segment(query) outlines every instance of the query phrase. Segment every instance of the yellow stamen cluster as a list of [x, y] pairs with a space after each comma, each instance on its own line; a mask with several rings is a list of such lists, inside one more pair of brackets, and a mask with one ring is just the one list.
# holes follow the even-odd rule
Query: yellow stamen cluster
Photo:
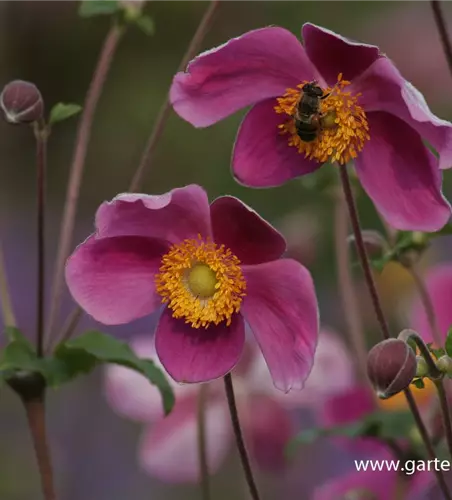
[[299, 84], [296, 89], [287, 89], [285, 95], [277, 99], [278, 104], [274, 108], [277, 114], [288, 114], [288, 120], [278, 126], [282, 135], [288, 135], [288, 145], [297, 148], [299, 153], [304, 154], [306, 158], [316, 160], [321, 163], [329, 161], [344, 164], [356, 157], [363, 148], [366, 141], [370, 138], [368, 124], [364, 110], [358, 103], [359, 94], [354, 95], [343, 90], [351, 83], [343, 79], [340, 73], [337, 84], [333, 87], [324, 89], [324, 94], [331, 93], [328, 97], [320, 101], [320, 128], [317, 138], [311, 142], [305, 142], [298, 136], [295, 124], [295, 113], [303, 93], [301, 89], [306, 82]]
[[157, 292], [162, 296], [162, 302], [167, 303], [175, 318], [185, 318], [185, 322], [195, 328], [208, 327], [212, 322], [216, 325], [225, 320], [228, 327], [231, 323], [233, 314], [239, 312], [242, 300], [245, 295], [246, 283], [240, 265], [240, 260], [228, 249], [223, 245], [219, 246], [210, 240], [204, 240], [199, 236], [197, 240], [193, 239], [186, 240], [171, 247], [167, 254], [163, 256], [159, 274], [155, 275]]

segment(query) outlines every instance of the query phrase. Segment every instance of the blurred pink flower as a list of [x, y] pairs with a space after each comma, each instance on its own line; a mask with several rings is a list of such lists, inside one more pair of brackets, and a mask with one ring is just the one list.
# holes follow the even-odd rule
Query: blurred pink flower
[[[351, 455], [350, 461], [353, 466], [349, 472], [333, 478], [315, 490], [313, 500], [335, 500], [356, 494], [358, 498], [377, 500], [385, 500], [396, 497], [398, 489], [399, 472], [385, 468], [379, 472], [370, 470], [365, 471], [356, 469], [354, 460], [390, 461], [398, 459], [386, 444], [372, 437], [354, 438], [341, 437], [336, 440]], [[360, 387], [356, 386], [341, 394], [332, 396], [325, 404], [322, 424], [326, 428], [349, 424], [358, 421], [376, 409], [373, 396], [368, 387]], [[404, 478], [408, 482], [408, 495], [414, 493], [418, 494], [430, 488], [432, 478], [430, 472], [417, 472], [413, 475], [408, 475]]]
[[[425, 281], [426, 287], [432, 301], [439, 330], [444, 340], [452, 323], [452, 264], [440, 264], [429, 269], [425, 275]], [[434, 342], [434, 335], [429, 325], [423, 304], [417, 295], [412, 302], [410, 311], [411, 327], [415, 329], [423, 338], [427, 342]]]
[[97, 320], [105, 324], [123, 324], [161, 309], [161, 302], [165, 303], [156, 331], [156, 350], [164, 367], [174, 380], [184, 383], [204, 382], [221, 377], [234, 368], [241, 356], [245, 340], [245, 321], [252, 331], [262, 351], [276, 387], [282, 390], [301, 389], [312, 367], [318, 334], [318, 306], [312, 279], [307, 269], [294, 260], [280, 258], [286, 247], [284, 238], [274, 228], [240, 200], [227, 196], [216, 199], [210, 206], [205, 192], [200, 186], [190, 185], [158, 196], [123, 194], [101, 205], [96, 214], [96, 232], [77, 248], [67, 262], [66, 271], [67, 284], [76, 302]]
[[[289, 410], [304, 407], [320, 408], [327, 393], [331, 394], [335, 388], [348, 386], [352, 377], [352, 368], [348, 354], [340, 340], [331, 333], [321, 332], [314, 368], [305, 386], [312, 397], [303, 398], [281, 393], [272, 384], [263, 357], [255, 345], [246, 344], [244, 355], [234, 374], [234, 384], [238, 408], [245, 438], [253, 459], [261, 469], [278, 472], [285, 464], [284, 448], [295, 431]], [[139, 448], [139, 462], [146, 472], [168, 482], [190, 482], [199, 480], [199, 461], [197, 447], [197, 401], [199, 386], [173, 384], [176, 396], [176, 404], [172, 413], [164, 418], [159, 394], [156, 388], [150, 385], [145, 378], [135, 372], [119, 366], [109, 366], [106, 370], [105, 385], [107, 399], [116, 412], [125, 417], [146, 424]], [[220, 468], [233, 442], [232, 430], [222, 384], [218, 380], [208, 384], [208, 398], [206, 406], [206, 433], [207, 453], [210, 473], [214, 473]], [[160, 366], [152, 338], [137, 338], [131, 344], [140, 357], [151, 358]], [[317, 386], [326, 386], [326, 390], [318, 392], [314, 399], [314, 391]]]
[[[304, 45], [291, 33], [283, 28], [271, 27], [251, 31], [216, 48], [202, 53], [188, 65], [187, 71], [175, 75], [169, 96], [176, 112], [195, 127], [207, 127], [249, 105], [254, 105], [243, 120], [235, 142], [232, 163], [233, 171], [238, 181], [251, 187], [268, 187], [280, 185], [293, 178], [314, 172], [326, 161], [335, 161], [344, 164], [355, 158], [357, 174], [364, 188], [386, 220], [397, 229], [434, 231], [444, 226], [450, 216], [450, 206], [442, 194], [440, 168], [452, 167], [452, 125], [432, 114], [420, 92], [403, 78], [392, 62], [379, 51], [378, 47], [350, 41], [326, 29], [307, 23], [302, 28]], [[315, 80], [328, 96], [320, 102], [320, 112], [332, 119], [332, 124], [323, 128], [314, 140], [306, 141], [299, 132], [296, 118], [304, 84]], [[422, 141], [427, 140], [439, 153], [438, 161]]]

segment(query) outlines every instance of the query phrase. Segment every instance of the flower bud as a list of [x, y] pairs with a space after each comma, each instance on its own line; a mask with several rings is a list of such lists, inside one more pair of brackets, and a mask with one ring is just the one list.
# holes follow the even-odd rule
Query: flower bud
[[368, 376], [376, 391], [378, 396], [382, 399], [386, 399], [400, 392], [408, 387], [416, 373], [417, 364], [414, 352], [404, 341], [397, 339], [388, 339], [379, 343], [372, 348], [369, 353], [367, 362]]
[[416, 376], [419, 377], [424, 377], [428, 375], [429, 373], [429, 368], [427, 363], [424, 357], [422, 356], [416, 356], [416, 361], [417, 365], [416, 370]]
[[5, 115], [6, 120], [10, 123], [14, 124], [29, 123], [43, 119], [44, 105], [42, 97], [36, 86], [32, 83], [20, 80], [16, 80], [7, 84], [4, 88], [0, 96], [0, 105]]
[[[384, 251], [386, 251], [388, 246], [386, 241], [382, 235], [378, 231], [372, 230], [363, 230], [362, 233], [363, 239], [367, 252], [370, 257], [378, 257], [382, 255]], [[351, 243], [355, 241], [354, 235], [350, 235], [347, 239], [348, 242]]]
[[437, 368], [443, 373], [448, 375], [452, 375], [452, 360], [448, 355], [444, 355], [440, 357], [436, 363]]

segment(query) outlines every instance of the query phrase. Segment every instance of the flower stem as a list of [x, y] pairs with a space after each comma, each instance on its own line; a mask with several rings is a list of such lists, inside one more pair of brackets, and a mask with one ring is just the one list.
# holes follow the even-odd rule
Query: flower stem
[[47, 147], [48, 131], [46, 125], [36, 123], [34, 129], [36, 144], [37, 187], [37, 267], [38, 271], [37, 282], [37, 323], [36, 327], [37, 335], [37, 353], [41, 358], [43, 354], [44, 332], [44, 315], [45, 293], [44, 281], [45, 271], [45, 203], [46, 181], [47, 159]]
[[115, 23], [110, 29], [105, 39], [89, 89], [87, 93], [81, 118], [79, 124], [66, 195], [64, 211], [61, 226], [51, 300], [51, 306], [47, 330], [47, 334], [51, 336], [55, 327], [61, 302], [63, 287], [64, 266], [70, 250], [81, 184], [85, 162], [95, 111], [106, 80], [107, 75], [124, 29]]
[[211, 500], [209, 473], [206, 440], [206, 408], [208, 385], [206, 384], [201, 384], [198, 395], [197, 421], [198, 427], [198, 445], [199, 459], [201, 483], [202, 497], [203, 500]]
[[436, 25], [438, 30], [441, 42], [443, 49], [449, 68], [450, 73], [452, 74], [452, 46], [450, 38], [447, 31], [447, 28], [440, 1], [438, 0], [431, 0], [430, 4], [432, 8]]
[[[152, 161], [156, 146], [162, 134], [167, 121], [170, 115], [171, 107], [168, 94], [160, 109], [154, 126], [145, 148], [139, 165], [132, 179], [129, 190], [133, 192], [141, 189], [145, 172], [150, 165]], [[212, 0], [209, 6], [206, 10], [190, 43], [185, 53], [179, 66], [178, 71], [183, 71], [191, 59], [196, 55], [205, 36], [208, 32], [212, 25], [213, 20], [220, 3], [219, 0]]]
[[260, 498], [252, 471], [249, 459], [243, 438], [239, 419], [236, 404], [232, 380], [231, 374], [229, 373], [224, 378], [225, 388], [232, 424], [241, 461], [245, 476], [249, 489], [252, 500], [260, 500]]
[[348, 233], [348, 219], [347, 206], [342, 190], [336, 190], [334, 194], [335, 208], [335, 248], [339, 288], [342, 301], [346, 325], [346, 329], [355, 357], [358, 373], [361, 379], [365, 380], [367, 376], [367, 352], [364, 340], [362, 325], [350, 269], [350, 256], [349, 245], [347, 241]]
[[[377, 318], [381, 329], [382, 335], [385, 339], [390, 338], [388, 325], [385, 318], [370, 266], [365, 245], [363, 239], [359, 218], [346, 165], [339, 165], [340, 176], [345, 197], [352, 225], [357, 251], [361, 264]], [[433, 461], [436, 457], [436, 454], [425, 426], [420, 415], [419, 411], [411, 391], [408, 387], [404, 393], [429, 456]], [[452, 500], [452, 498], [441, 470], [435, 470], [435, 474], [439, 485], [444, 496], [448, 500]]]
[[53, 472], [48, 444], [46, 432], [45, 415], [44, 392], [39, 397], [27, 398], [22, 398], [32, 439], [38, 465], [40, 473], [43, 496], [45, 500], [56, 500], [56, 495], [54, 487]]
[[8, 283], [2, 245], [0, 240], [0, 302], [3, 319], [5, 326], [16, 326], [16, 321], [12, 304]]
[[443, 379], [435, 380], [435, 385], [437, 390], [441, 408], [443, 419], [443, 425], [450, 456], [452, 457], [452, 437], [451, 416], [446, 392], [444, 386]]

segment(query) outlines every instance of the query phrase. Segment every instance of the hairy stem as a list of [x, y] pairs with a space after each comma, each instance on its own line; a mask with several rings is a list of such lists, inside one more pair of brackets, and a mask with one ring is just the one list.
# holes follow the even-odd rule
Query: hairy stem
[[334, 193], [335, 207], [335, 249], [339, 289], [343, 307], [346, 324], [346, 330], [350, 343], [355, 355], [355, 360], [358, 372], [361, 379], [365, 380], [367, 375], [367, 352], [364, 340], [361, 318], [353, 284], [353, 281], [350, 268], [350, 249], [347, 239], [349, 230], [348, 219], [347, 206], [343, 192], [338, 190]]
[[248, 486], [251, 497], [254, 500], [260, 500], [260, 498], [254, 477], [245, 445], [242, 433], [239, 419], [236, 404], [232, 380], [231, 374], [229, 373], [224, 377], [225, 389], [234, 432], [237, 446], [241, 461], [242, 466]]
[[56, 500], [56, 495], [54, 487], [53, 472], [47, 438], [46, 431], [45, 414], [44, 393], [39, 397], [29, 398], [22, 398], [23, 403], [26, 411], [27, 419], [32, 439], [40, 474], [43, 496], [45, 500]]
[[61, 227], [58, 248], [51, 300], [51, 305], [47, 330], [47, 334], [51, 336], [56, 325], [62, 297], [64, 270], [66, 260], [70, 251], [81, 184], [94, 116], [110, 67], [123, 32], [123, 28], [115, 24], [111, 28], [106, 37], [101, 51], [85, 101], [84, 106], [77, 133], [76, 142], [71, 166]]
[[210, 484], [207, 452], [206, 433], [206, 410], [208, 386], [207, 384], [201, 384], [198, 395], [197, 421], [198, 429], [198, 447], [201, 483], [202, 500], [211, 500], [210, 489]]
[[5, 326], [16, 326], [16, 321], [12, 304], [8, 283], [5, 263], [2, 245], [0, 240], [0, 302], [2, 314], [3, 319]]
[[36, 327], [37, 335], [37, 353], [40, 358], [43, 354], [44, 334], [44, 315], [45, 293], [44, 281], [45, 273], [45, 204], [46, 182], [47, 158], [47, 144], [48, 132], [45, 124], [36, 124], [34, 130], [36, 142], [37, 191], [37, 287], [37, 323]]
[[438, 31], [443, 49], [448, 65], [450, 73], [452, 74], [452, 46], [450, 38], [448, 34], [446, 23], [443, 13], [441, 3], [439, 0], [431, 0], [430, 4], [433, 12], [435, 21]]
[[[132, 179], [129, 190], [133, 192], [141, 189], [141, 187], [146, 169], [151, 165], [155, 150], [158, 142], [162, 134], [167, 121], [170, 115], [171, 107], [168, 94], [160, 109], [155, 124], [144, 150], [140, 163]], [[215, 14], [220, 3], [219, 0], [212, 0], [209, 6], [206, 10], [190, 43], [185, 53], [179, 66], [178, 71], [183, 71], [189, 62], [197, 53], [203, 40], [211, 27]]]
[[[363, 239], [358, 213], [351, 186], [348, 170], [346, 165], [339, 165], [341, 182], [346, 200], [354, 234], [356, 247], [372, 302], [381, 330], [382, 336], [386, 339], [390, 338], [388, 325], [384, 315], [380, 300], [373, 277], [365, 245]], [[430, 459], [435, 460], [436, 454], [425, 426], [420, 415], [419, 410], [412, 394], [408, 387], [404, 393], [427, 451]], [[446, 499], [451, 500], [451, 496], [444, 478], [442, 471], [438, 470], [435, 473], [440, 487]]]

